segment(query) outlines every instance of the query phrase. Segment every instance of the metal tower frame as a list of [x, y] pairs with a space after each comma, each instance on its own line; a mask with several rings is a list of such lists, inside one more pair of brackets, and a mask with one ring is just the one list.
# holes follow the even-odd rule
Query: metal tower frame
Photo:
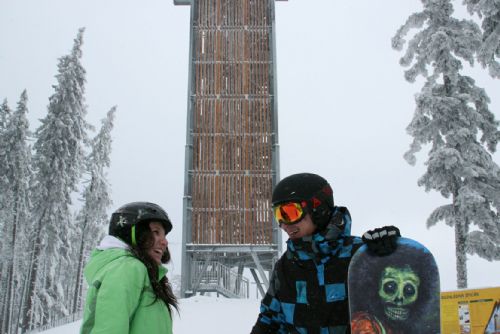
[[269, 283], [265, 272], [270, 272], [281, 252], [282, 239], [279, 226], [273, 221], [271, 203], [272, 190], [279, 177], [279, 160], [277, 98], [274, 0], [174, 0], [174, 5], [191, 5], [187, 125], [185, 156], [185, 180], [183, 206], [182, 258], [182, 273], [181, 296], [185, 297], [208, 291], [215, 291], [229, 297], [249, 297], [249, 281], [242, 275], [245, 268], [249, 269], [262, 296]]

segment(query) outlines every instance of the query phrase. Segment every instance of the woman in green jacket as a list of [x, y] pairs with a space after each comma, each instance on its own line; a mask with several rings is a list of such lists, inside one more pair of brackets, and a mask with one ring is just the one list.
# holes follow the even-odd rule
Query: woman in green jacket
[[84, 270], [85, 277], [89, 285], [80, 334], [107, 334], [142, 333], [155, 334], [172, 334], [172, 308], [177, 309], [177, 301], [166, 276], [166, 268], [161, 265], [171, 260], [166, 236], [173, 227], [166, 212], [156, 204], [145, 202], [135, 202], [124, 205], [112, 214], [109, 227], [109, 233], [92, 253], [89, 261]]

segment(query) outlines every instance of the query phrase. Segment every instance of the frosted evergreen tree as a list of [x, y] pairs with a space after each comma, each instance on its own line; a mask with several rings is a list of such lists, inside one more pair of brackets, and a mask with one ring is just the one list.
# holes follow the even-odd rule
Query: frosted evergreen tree
[[429, 217], [427, 223], [428, 228], [442, 220], [455, 230], [458, 288], [467, 288], [467, 253], [474, 254], [491, 261], [500, 259], [500, 168], [492, 159], [491, 153], [495, 152], [500, 135], [497, 122], [488, 107], [489, 99], [484, 90], [476, 86], [473, 79], [461, 74], [463, 60], [473, 65], [475, 52], [481, 44], [481, 31], [474, 22], [452, 18], [453, 8], [450, 0], [423, 0], [424, 10], [411, 15], [393, 38], [392, 44], [395, 49], [401, 50], [405, 44], [404, 38], [411, 29], [419, 29], [407, 44], [406, 52], [399, 62], [409, 68], [405, 73], [405, 78], [412, 83], [419, 75], [426, 79], [422, 90], [416, 97], [416, 111], [406, 131], [414, 138], [404, 158], [413, 166], [416, 162], [415, 154], [421, 150], [423, 145], [429, 145], [426, 173], [418, 180], [418, 185], [425, 187], [426, 191], [435, 190], [445, 197], [451, 199], [451, 203], [437, 208]]
[[0, 332], [5, 333], [13, 333], [17, 325], [17, 318], [21, 296], [19, 292], [20, 283], [25, 272], [25, 245], [30, 242], [24, 238], [30, 219], [30, 200], [31, 160], [31, 149], [28, 144], [29, 130], [29, 123], [27, 119], [27, 92], [23, 91], [16, 109], [7, 122], [4, 130], [0, 135], [0, 157], [5, 163], [3, 173], [9, 183], [2, 185], [2, 192], [5, 196], [3, 203], [3, 217], [5, 224], [1, 250], [3, 266], [2, 286], [5, 286], [6, 295], [2, 302], [2, 324]]
[[4, 99], [3, 103], [0, 106], [0, 134], [6, 127], [6, 123], [11, 111], [8, 105], [7, 99]]
[[34, 226], [31, 236], [32, 246], [26, 294], [22, 311], [22, 331], [24, 332], [36, 326], [43, 324], [67, 314], [66, 298], [61, 280], [68, 263], [68, 223], [72, 217], [70, 211], [71, 195], [76, 189], [83, 169], [84, 147], [87, 140], [86, 132], [90, 127], [85, 120], [86, 108], [84, 97], [85, 71], [81, 63], [83, 35], [84, 29], [80, 29], [75, 40], [70, 54], [60, 58], [58, 64], [57, 83], [54, 87], [55, 93], [49, 98], [48, 113], [35, 133], [33, 164], [35, 173], [33, 193], [33, 216]]
[[[2, 218], [2, 209], [3, 197], [5, 197], [4, 191], [4, 187], [8, 186], [8, 180], [4, 173], [7, 167], [5, 165], [7, 162], [2, 155], [2, 151], [0, 151], [0, 233], [3, 233], [3, 225], [4, 221]], [[0, 143], [0, 147], [6, 143], [6, 138], [3, 137], [3, 133], [5, 132], [7, 126], [7, 122], [11, 114], [12, 113], [8, 104], [7, 99], [4, 99], [3, 103], [0, 106], [0, 134], [1, 138]]]
[[[6, 164], [7, 162], [2, 154], [3, 148], [0, 152], [0, 237], [2, 237], [4, 225], [4, 220], [2, 216], [3, 211], [3, 202], [6, 196], [5, 194], [6, 190], [5, 190], [8, 185], [8, 180], [4, 172], [7, 169]], [[11, 111], [8, 105], [7, 99], [6, 98], [0, 106], [0, 150], [6, 142], [6, 138], [2, 135], [4, 134], [6, 128], [6, 124], [11, 113]], [[0, 278], [3, 271], [4, 270], [0, 270]], [[0, 291], [0, 298], [4, 295]], [[2, 306], [0, 302], [0, 311]], [[0, 260], [0, 267], [2, 263]]]
[[478, 14], [482, 21], [482, 42], [478, 50], [477, 58], [483, 67], [488, 67], [490, 75], [495, 78], [500, 78], [500, 1], [496, 0], [464, 0], [468, 10], [472, 14]]
[[[6, 161], [2, 155], [5, 139], [3, 136], [6, 126], [7, 119], [10, 114], [10, 110], [6, 98], [0, 106], [0, 240], [4, 240], [4, 236], [7, 232], [3, 229], [7, 228], [4, 216], [5, 214], [4, 209], [5, 204], [4, 202], [7, 198], [6, 190], [8, 185], [8, 180], [4, 172], [6, 169]], [[5, 299], [7, 298], [6, 271], [4, 268], [5, 261], [0, 257], [0, 330], [2, 329], [4, 324], [3, 319], [5, 304]], [[2, 246], [0, 246], [0, 251], [2, 250]]]
[[82, 289], [83, 267], [90, 252], [102, 238], [104, 234], [104, 229], [108, 222], [107, 215], [107, 209], [111, 205], [110, 190], [106, 171], [110, 165], [111, 146], [112, 142], [111, 133], [116, 110], [116, 106], [108, 111], [106, 118], [102, 120], [102, 125], [100, 130], [96, 137], [92, 140], [91, 145], [92, 149], [86, 161], [86, 168], [89, 178], [83, 192], [83, 197], [84, 204], [77, 217], [75, 229], [79, 244], [76, 262], [77, 267], [76, 274], [76, 285], [73, 297], [73, 307], [72, 312], [75, 313], [81, 309], [82, 301]]

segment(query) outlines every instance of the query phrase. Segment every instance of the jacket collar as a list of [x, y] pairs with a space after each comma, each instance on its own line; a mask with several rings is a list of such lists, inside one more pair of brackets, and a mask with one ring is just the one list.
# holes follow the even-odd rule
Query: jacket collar
[[115, 237], [110, 235], [106, 235], [100, 243], [96, 248], [99, 250], [104, 250], [112, 248], [129, 249], [129, 247], [126, 243], [119, 239]]
[[[96, 248], [101, 251], [114, 248], [117, 249], [122, 249], [126, 250], [130, 249], [129, 245], [124, 242], [118, 238], [114, 237], [115, 236], [106, 235], [100, 243]], [[159, 265], [158, 268], [158, 281], [160, 280], [167, 274], [168, 270], [164, 265]]]
[[303, 237], [297, 240], [290, 239], [287, 241], [288, 257], [300, 260], [308, 260], [313, 259], [320, 260], [334, 254], [339, 247], [340, 247], [338, 241], [342, 239], [346, 236], [350, 235], [351, 219], [349, 211], [344, 207], [334, 207], [331, 218], [326, 228], [311, 235]]

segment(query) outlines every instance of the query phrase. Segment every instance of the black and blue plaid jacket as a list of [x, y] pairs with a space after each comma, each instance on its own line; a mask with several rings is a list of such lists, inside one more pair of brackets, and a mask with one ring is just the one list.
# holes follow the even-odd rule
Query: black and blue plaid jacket
[[362, 244], [362, 239], [350, 236], [351, 218], [347, 209], [342, 207], [335, 207], [333, 216], [342, 217], [344, 225], [341, 231], [336, 224], [330, 223], [325, 230], [297, 241], [287, 240], [287, 250], [276, 264], [271, 276], [269, 289], [262, 301], [258, 319], [250, 334], [341, 334], [350, 333], [348, 300], [347, 295], [347, 277], [348, 267], [352, 256]]

